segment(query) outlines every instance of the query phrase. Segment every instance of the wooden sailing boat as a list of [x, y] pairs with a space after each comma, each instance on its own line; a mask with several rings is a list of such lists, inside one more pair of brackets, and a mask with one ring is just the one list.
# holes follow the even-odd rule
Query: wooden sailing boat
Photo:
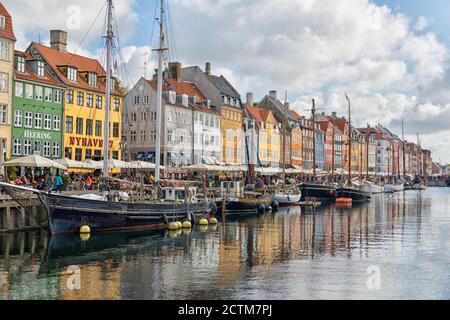
[[353, 187], [351, 171], [351, 165], [352, 161], [351, 156], [352, 143], [351, 124], [351, 103], [350, 99], [346, 94], [346, 98], [348, 102], [349, 119], [348, 126], [348, 137], [349, 141], [348, 152], [348, 182], [347, 186], [343, 186], [337, 189], [337, 198], [345, 198], [352, 199], [353, 202], [367, 201], [371, 199], [371, 194], [365, 191], [357, 189]]
[[[168, 198], [150, 202], [119, 202], [119, 191], [108, 191], [108, 167], [109, 145], [105, 142], [104, 147], [103, 174], [103, 182], [104, 188], [102, 200], [93, 200], [46, 193], [33, 189], [20, 187], [4, 183], [0, 184], [8, 194], [20, 204], [20, 198], [24, 198], [24, 193], [37, 194], [47, 212], [50, 231], [54, 234], [78, 232], [81, 226], [88, 225], [92, 232], [99, 232], [125, 230], [140, 230], [165, 228], [170, 219], [175, 221], [187, 219], [193, 221], [196, 215], [206, 214], [214, 209], [213, 203], [200, 201], [188, 195], [192, 192], [187, 185], [183, 188], [177, 187], [172, 188], [171, 198], [184, 200], [183, 203], [174, 205], [174, 201]], [[106, 37], [107, 53], [107, 67], [105, 118], [105, 141], [109, 141], [109, 108], [111, 101], [111, 92], [112, 48], [114, 35], [113, 30], [113, 0], [108, 0], [108, 28]], [[160, 29], [160, 44], [157, 50], [159, 56], [157, 114], [157, 137], [161, 137], [162, 74], [164, 43], [164, 0], [161, 0]], [[159, 173], [160, 169], [160, 139], [157, 139], [156, 156], [156, 181], [158, 186], [160, 181]]]

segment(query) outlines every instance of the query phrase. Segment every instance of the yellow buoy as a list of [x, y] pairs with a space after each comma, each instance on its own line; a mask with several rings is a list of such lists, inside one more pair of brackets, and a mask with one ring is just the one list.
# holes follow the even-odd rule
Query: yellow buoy
[[79, 233], [82, 234], [90, 234], [91, 230], [89, 226], [85, 225], [84, 225], [80, 227]]
[[209, 224], [213, 225], [217, 225], [218, 221], [216, 218], [213, 217], [209, 219]]
[[175, 222], [177, 223], [179, 229], [183, 228], [183, 224], [179, 221]]
[[182, 225], [182, 228], [189, 229], [193, 228], [192, 227], [192, 226], [191, 222], [187, 221], [184, 221]]
[[169, 222], [168, 229], [171, 230], [178, 230], [179, 228], [178, 223], [176, 222], [171, 222], [170, 224]]
[[199, 225], [202, 226], [207, 226], [209, 224], [207, 219], [205, 218], [203, 218], [199, 220]]
[[206, 232], [208, 229], [208, 225], [200, 225], [199, 228], [200, 232]]
[[88, 234], [80, 234], [80, 238], [82, 242], [87, 241], [90, 239], [90, 233], [86, 233]]

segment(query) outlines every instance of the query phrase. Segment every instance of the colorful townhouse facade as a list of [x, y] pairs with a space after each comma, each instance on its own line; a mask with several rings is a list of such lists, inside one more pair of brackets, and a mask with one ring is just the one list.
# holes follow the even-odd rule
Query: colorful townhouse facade
[[243, 125], [244, 113], [240, 94], [223, 75], [217, 76], [212, 74], [212, 67], [210, 63], [206, 63], [204, 72], [199, 66], [192, 66], [181, 69], [181, 77], [183, 81], [194, 83], [210, 102], [210, 104], [220, 115], [222, 158], [222, 162], [228, 166], [239, 166], [246, 161], [244, 151], [245, 150]]
[[12, 139], [11, 135], [12, 115], [12, 108], [14, 65], [14, 51], [16, 39], [13, 28], [13, 24], [12, 17], [2, 3], [0, 3], [0, 159], [1, 171], [3, 171], [3, 162], [10, 158]]
[[109, 159], [120, 159], [122, 122], [121, 110], [122, 106], [122, 95], [116, 79], [112, 78], [111, 89], [109, 135], [108, 141], [104, 141], [105, 112], [106, 102], [106, 72], [97, 60], [67, 52], [67, 32], [60, 30], [51, 30], [51, 47], [42, 44], [33, 42], [26, 51], [33, 59], [44, 62], [44, 68], [60, 81], [66, 87], [64, 107], [64, 117], [62, 125], [64, 129], [63, 154], [65, 158], [81, 161], [87, 159], [102, 160], [103, 156], [104, 144], [108, 143], [110, 151], [108, 155]]
[[48, 158], [58, 159], [62, 157], [63, 136], [62, 123], [63, 125], [64, 102], [64, 96], [65, 86], [53, 76], [50, 73], [44, 62], [33, 57], [28, 53], [17, 51], [15, 53], [15, 66], [14, 85], [13, 106], [12, 110], [13, 114], [11, 154], [12, 158], [34, 154], [38, 154]]

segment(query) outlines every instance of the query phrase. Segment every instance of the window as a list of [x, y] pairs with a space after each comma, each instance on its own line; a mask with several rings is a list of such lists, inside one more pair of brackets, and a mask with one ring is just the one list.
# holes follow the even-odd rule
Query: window
[[82, 149], [76, 148], [75, 151], [75, 160], [78, 161], [82, 161]]
[[83, 134], [83, 119], [81, 118], [77, 118], [76, 121], [76, 134]]
[[15, 96], [18, 97], [23, 97], [23, 83], [19, 82], [16, 82], [15, 85]]
[[58, 158], [59, 158], [60, 154], [60, 146], [59, 142], [54, 142], [53, 145], [53, 157]]
[[172, 142], [172, 130], [168, 130], [168, 142]]
[[61, 127], [61, 117], [59, 115], [55, 115], [53, 118], [53, 130], [58, 131], [60, 131]]
[[32, 140], [24, 140], [24, 155], [30, 155], [32, 154], [31, 141]]
[[[118, 138], [119, 136], [119, 123], [115, 122], [113, 124], [113, 136], [114, 138]], [[142, 140], [142, 141], [146, 141], [144, 140], [146, 139]]]
[[22, 127], [22, 111], [20, 110], [16, 110], [14, 113], [14, 126], [18, 127]]
[[97, 95], [99, 96], [96, 97], [96, 108], [98, 109], [102, 109], [103, 101], [102, 96]]
[[68, 133], [73, 133], [73, 117], [69, 116], [66, 116], [66, 127], [65, 125], [66, 129], [65, 132]]
[[77, 105], [79, 106], [83, 106], [84, 104], [84, 93], [82, 92], [78, 92], [77, 95]]
[[89, 136], [93, 135], [93, 120], [90, 119], [86, 119], [86, 135], [90, 135]]
[[44, 77], [44, 62], [40, 61], [38, 61], [37, 64], [37, 75], [40, 77]]
[[94, 99], [92, 94], [87, 94], [87, 96], [86, 103], [87, 107], [91, 107], [91, 108], [93, 107], [93, 103]]
[[13, 148], [13, 155], [21, 155], [21, 140], [19, 139], [14, 139]]
[[6, 73], [0, 72], [0, 91], [7, 92], [9, 91], [9, 75]]
[[35, 140], [34, 143], [34, 152], [38, 153], [36, 154], [41, 154], [41, 141], [37, 140]]
[[67, 90], [66, 93], [66, 103], [71, 104], [73, 104], [74, 95], [74, 91], [72, 90]]
[[85, 159], [92, 159], [92, 150], [90, 149], [86, 149], [85, 152]]
[[7, 110], [7, 105], [0, 105], [0, 124], [8, 124], [8, 120], [7, 115], [8, 117]]
[[9, 43], [6, 41], [0, 40], [0, 59], [9, 61], [10, 60], [10, 56]]
[[43, 146], [44, 144], [43, 153], [44, 157], [50, 157], [50, 142], [48, 141], [44, 141], [44, 142]]
[[157, 131], [153, 130], [151, 132], [151, 138], [150, 136], [151, 142], [155, 142], [156, 140], [156, 132]]
[[6, 24], [6, 20], [5, 16], [1, 15], [0, 16], [0, 28], [3, 28], [4, 29]]
[[45, 96], [45, 101], [50, 102], [52, 102], [53, 98], [52, 97], [52, 89], [50, 88], [45, 88], [44, 92], [45, 92], [44, 98]]
[[113, 151], [112, 154], [112, 158], [116, 160], [119, 160], [119, 152], [117, 151]]
[[135, 102], [134, 100], [135, 106], [137, 103], [138, 105], [140, 101], [140, 97], [139, 96], [135, 96]]
[[46, 130], [50, 130], [52, 129], [52, 125], [51, 120], [52, 119], [51, 115], [47, 114], [45, 114], [44, 117], [44, 129]]
[[43, 98], [43, 88], [40, 86], [35, 86], [35, 99], [38, 100], [42, 100]]
[[94, 73], [89, 73], [88, 76], [88, 83], [91, 87], [92, 86], [96, 87], [97, 85], [97, 75]]
[[42, 114], [40, 113], [36, 113], [35, 116], [35, 120], [34, 127], [37, 128], [42, 128]]
[[17, 56], [16, 65], [16, 70], [19, 72], [24, 73], [25, 71], [25, 58], [22, 56]]
[[55, 90], [55, 95], [54, 102], [57, 103], [61, 103], [62, 101], [62, 90]]
[[119, 111], [120, 106], [120, 102], [119, 98], [114, 98], [113, 110], [115, 111]]
[[67, 70], [67, 78], [70, 80], [68, 81], [77, 82], [77, 69], [70, 67], [68, 67]]
[[71, 161], [72, 157], [72, 148], [68, 147], [66, 147], [64, 151], [65, 151], [65, 158], [70, 159]]
[[25, 118], [24, 127], [28, 128], [32, 128], [33, 116], [32, 112], [25, 112]]
[[141, 142], [145, 142], [146, 140], [146, 131], [142, 130], [141, 129], [141, 134], [140, 139], [141, 137]]
[[130, 142], [136, 142], [136, 131], [131, 131], [130, 134]]
[[33, 99], [33, 85], [29, 84], [26, 84], [25, 87], [25, 98], [29, 99]]
[[95, 129], [95, 135], [98, 136], [102, 136], [102, 121], [96, 120]]

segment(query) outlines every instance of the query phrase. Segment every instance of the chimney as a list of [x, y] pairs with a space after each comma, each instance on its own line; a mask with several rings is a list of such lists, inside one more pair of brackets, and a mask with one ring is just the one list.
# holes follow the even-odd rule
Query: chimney
[[179, 62], [170, 62], [169, 65], [169, 72], [170, 78], [176, 80], [176, 82], [181, 82], [181, 63]]
[[207, 75], [211, 75], [212, 70], [211, 65], [210, 61], [209, 63], [208, 61], [205, 66], [205, 72]]
[[62, 30], [51, 30], [50, 33], [50, 42], [51, 48], [57, 49], [59, 51], [63, 52], [67, 52], [67, 32]]
[[269, 91], [269, 96], [271, 97], [275, 100], [277, 100], [277, 92], [276, 90], [273, 90]]
[[253, 106], [254, 101], [252, 100], [254, 100], [254, 96], [252, 92], [248, 92], [246, 96], [246, 104], [252, 106]]

